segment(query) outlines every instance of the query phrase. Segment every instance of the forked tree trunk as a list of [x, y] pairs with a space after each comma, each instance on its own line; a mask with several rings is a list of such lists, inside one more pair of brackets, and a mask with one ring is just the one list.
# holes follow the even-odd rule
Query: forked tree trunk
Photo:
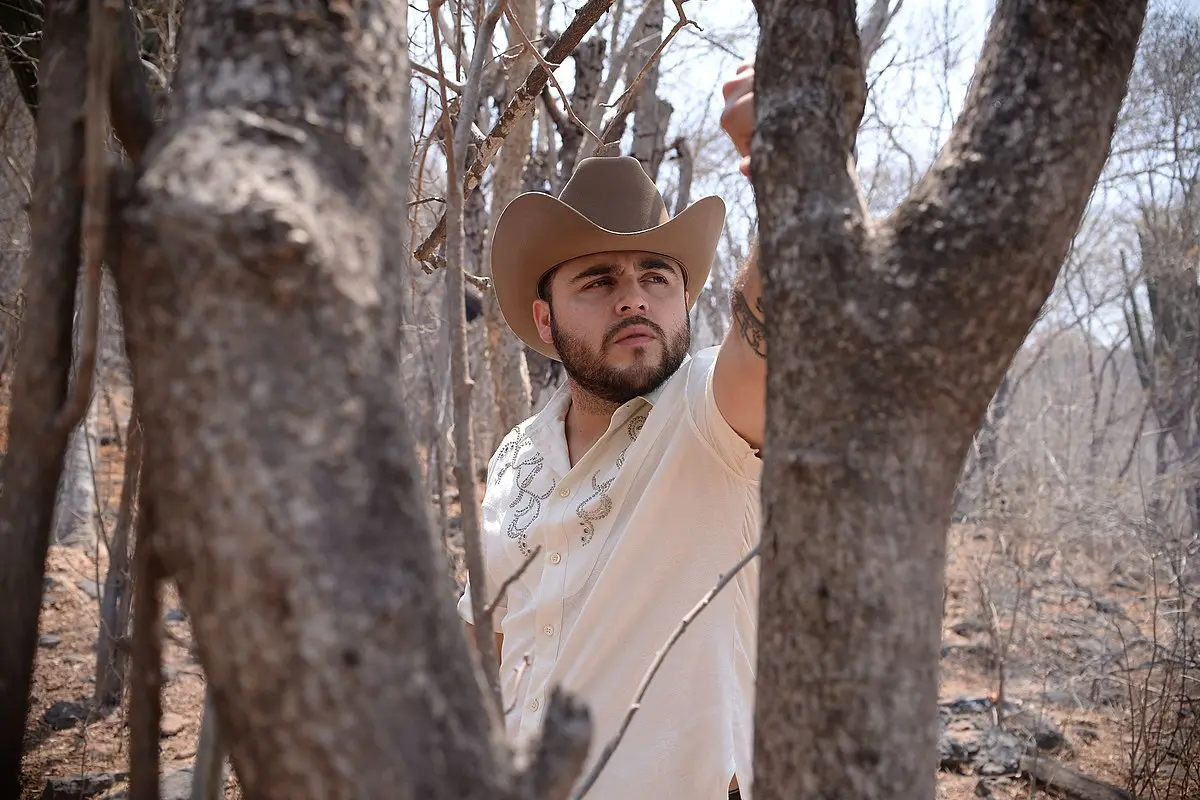
[[116, 271], [125, 312], [125, 328], [145, 437], [143, 501], [157, 510], [154, 546], [188, 611], [226, 745], [247, 798], [504, 798], [541, 796], [579, 771], [589, 730], [583, 711], [559, 698], [551, 702], [546, 726], [565, 730], [517, 782], [503, 743], [500, 721], [484, 701], [482, 676], [473, 668], [438, 541], [431, 533], [406, 410], [400, 404], [398, 277], [404, 237], [409, 85], [404, 2], [389, 0], [322, 6], [284, 0], [263, 14], [231, 0], [194, 0], [186, 5], [177, 76], [165, 121], [124, 204], [122, 259]]
[[757, 118], [753, 172], [759, 213], [770, 354], [755, 742], [755, 799], [813, 798], [931, 799], [935, 788], [939, 635], [947, 522], [961, 462], [990, 398], [1052, 286], [1106, 156], [1144, 17], [1146, 0], [1000, 0], [963, 113], [932, 169], [898, 210], [884, 220], [870, 220], [849, 160], [866, 95], [853, 0], [758, 0], [761, 39], [756, 67]]

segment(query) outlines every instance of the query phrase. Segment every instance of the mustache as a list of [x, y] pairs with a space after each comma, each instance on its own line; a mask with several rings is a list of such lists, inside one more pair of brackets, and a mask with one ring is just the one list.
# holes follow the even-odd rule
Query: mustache
[[665, 333], [661, 327], [647, 318], [640, 316], [626, 319], [616, 325], [607, 332], [604, 339], [604, 347], [610, 345], [619, 334], [624, 330], [630, 327], [640, 325], [650, 328], [660, 340], [665, 341], [666, 337]]

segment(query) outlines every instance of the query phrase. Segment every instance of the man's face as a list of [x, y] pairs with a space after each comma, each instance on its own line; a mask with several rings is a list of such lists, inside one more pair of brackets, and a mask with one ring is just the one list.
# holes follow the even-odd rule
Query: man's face
[[652, 253], [624, 251], [590, 255], [560, 264], [549, 281], [549, 300], [535, 300], [533, 311], [542, 341], [555, 345], [568, 376], [582, 389], [600, 398], [619, 405], [656, 388], [675, 372], [686, 356], [691, 342], [684, 277], [680, 264]]

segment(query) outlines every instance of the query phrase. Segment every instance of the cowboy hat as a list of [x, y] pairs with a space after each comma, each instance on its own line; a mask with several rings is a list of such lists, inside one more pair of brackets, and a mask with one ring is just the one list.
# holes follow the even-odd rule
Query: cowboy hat
[[500, 311], [511, 330], [526, 344], [549, 358], [559, 360], [555, 347], [542, 341], [532, 314], [538, 283], [547, 272], [576, 257], [604, 252], [637, 250], [671, 258], [683, 265], [689, 311], [707, 280], [725, 219], [725, 203], [716, 195], [703, 198], [671, 218], [656, 186], [634, 157], [598, 157], [583, 159], [557, 198], [542, 192], [521, 193], [506, 206], [496, 224], [491, 247], [491, 276]]

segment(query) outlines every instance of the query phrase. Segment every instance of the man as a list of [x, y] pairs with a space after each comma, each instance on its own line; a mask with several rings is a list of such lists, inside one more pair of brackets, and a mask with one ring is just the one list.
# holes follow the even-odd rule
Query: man
[[[514, 333], [532, 348], [563, 363], [568, 380], [543, 410], [510, 431], [490, 461], [482, 512], [487, 601], [529, 558], [533, 560], [495, 606], [508, 739], [518, 746], [540, 731], [550, 691], [559, 684], [588, 703], [595, 726], [585, 774], [617, 731], [648, 668], [679, 622], [758, 542], [766, 354], [757, 262], [753, 255], [734, 283], [732, 324], [721, 344], [690, 357], [689, 311], [706, 281], [724, 222], [724, 203], [707, 196], [670, 219], [660, 194], [634, 158], [592, 158], [582, 162], [558, 198], [532, 192], [515, 198], [497, 222], [492, 245], [492, 277], [501, 312]], [[758, 565], [752, 560], [688, 627], [661, 665], [613, 756], [588, 794], [589, 799], [715, 800], [750, 794]], [[724, 87], [723, 126], [743, 158], [741, 168], [746, 175], [753, 118], [752, 71], [746, 63]], [[468, 625], [472, 622], [470, 585], [457, 606]]]

